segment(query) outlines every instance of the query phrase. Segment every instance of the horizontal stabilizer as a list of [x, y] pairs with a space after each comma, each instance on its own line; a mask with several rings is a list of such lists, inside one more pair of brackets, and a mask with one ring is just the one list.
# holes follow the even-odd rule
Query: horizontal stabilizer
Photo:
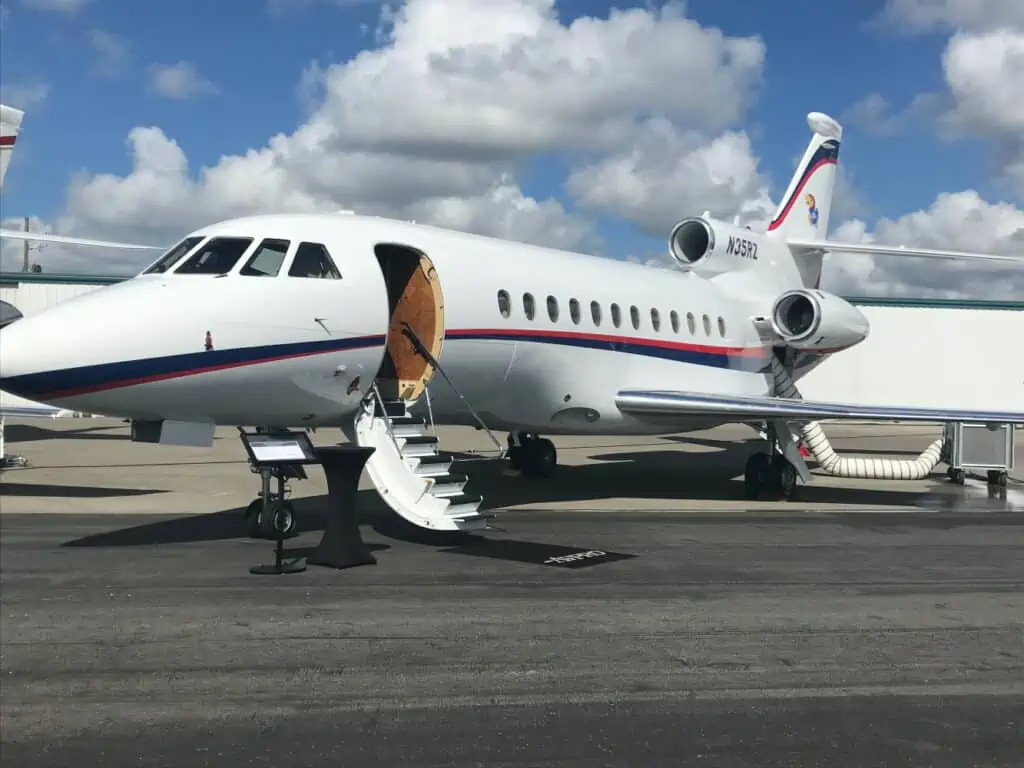
[[916, 422], [961, 422], [1003, 424], [1007, 423], [1024, 424], [1024, 412], [981, 411], [905, 406], [877, 406], [820, 402], [773, 397], [726, 396], [674, 391], [661, 391], [627, 390], [617, 393], [616, 404], [622, 412], [650, 421], [678, 417], [704, 417], [726, 421], [745, 422], [755, 420], [783, 419], [798, 421], [836, 420], [897, 421]]
[[886, 246], [862, 243], [846, 243], [827, 240], [816, 240], [796, 238], [787, 238], [785, 242], [792, 250], [818, 252], [822, 251], [887, 256], [897, 256], [955, 260], [981, 260], [1013, 262], [1024, 266], [1024, 256], [1011, 256], [930, 249], [914, 248], [902, 246]]
[[167, 247], [117, 242], [73, 237], [18, 230], [0, 229], [0, 238], [9, 238], [14, 239], [56, 243], [70, 245], [77, 245], [135, 250], [145, 250], [164, 251]]

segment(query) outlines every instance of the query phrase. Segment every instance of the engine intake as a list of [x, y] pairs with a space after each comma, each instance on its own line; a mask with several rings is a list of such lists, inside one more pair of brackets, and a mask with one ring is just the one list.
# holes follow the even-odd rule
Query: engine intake
[[705, 259], [715, 249], [715, 232], [707, 221], [699, 217], [695, 217], [682, 220], [676, 224], [669, 236], [670, 253], [675, 260], [684, 266], [691, 267]]
[[827, 353], [849, 348], [867, 338], [870, 326], [867, 319], [860, 310], [838, 296], [817, 290], [797, 289], [783, 294], [776, 301], [771, 312], [771, 321], [774, 332], [787, 346], [797, 349]]
[[820, 306], [813, 296], [802, 292], [793, 292], [782, 297], [777, 301], [773, 313], [773, 324], [777, 333], [784, 338], [791, 341], [801, 340], [811, 335], [821, 324], [821, 310]]

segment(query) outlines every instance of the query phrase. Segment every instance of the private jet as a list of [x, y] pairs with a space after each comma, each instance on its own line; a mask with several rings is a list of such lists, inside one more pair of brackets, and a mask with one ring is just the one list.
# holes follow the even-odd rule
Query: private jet
[[[338, 426], [352, 442], [375, 448], [366, 469], [387, 505], [413, 524], [433, 530], [478, 530], [491, 518], [440, 447], [430, 425], [471, 425], [487, 432], [501, 457], [527, 477], [547, 476], [558, 463], [551, 435], [674, 435], [732, 423], [748, 424], [766, 438], [767, 449], [751, 457], [744, 472], [747, 495], [788, 497], [812, 478], [799, 446], [836, 472], [893, 478], [924, 476], [938, 461], [938, 449], [915, 461], [840, 459], [830, 450], [816, 419], [1024, 424], [1024, 413], [812, 402], [802, 399], [795, 385], [809, 370], [866, 339], [870, 324], [857, 307], [820, 287], [823, 257], [830, 252], [944, 259], [1014, 261], [1006, 256], [837, 242], [826, 239], [843, 128], [825, 113], [807, 115], [812, 137], [767, 231], [759, 232], [703, 214], [680, 219], [667, 237], [672, 267], [661, 268], [349, 212], [258, 215], [224, 221], [196, 230], [166, 250], [138, 275], [12, 323], [0, 333], [0, 388], [54, 406], [131, 419], [140, 435], [201, 434], [211, 442], [215, 424], [257, 428], [265, 432]], [[4, 231], [2, 236], [131, 248], [150, 246]], [[505, 445], [493, 433], [508, 432]]]

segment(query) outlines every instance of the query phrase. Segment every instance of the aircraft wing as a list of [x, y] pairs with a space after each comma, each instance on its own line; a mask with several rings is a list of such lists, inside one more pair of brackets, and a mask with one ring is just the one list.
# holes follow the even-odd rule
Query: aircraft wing
[[914, 248], [902, 246], [889, 246], [861, 243], [848, 243], [833, 241], [796, 238], [787, 238], [786, 243], [793, 249], [815, 251], [843, 252], [869, 255], [915, 257], [954, 260], [982, 260], [1011, 262], [1024, 266], [1024, 256], [1011, 256], [930, 249]]
[[33, 232], [27, 232], [19, 230], [0, 229], [0, 238], [7, 238], [25, 240], [57, 243], [69, 245], [78, 245], [136, 250], [148, 250], [163, 251], [167, 249], [163, 246], [157, 246], [136, 244], [81, 238]]
[[834, 403], [763, 396], [734, 396], [675, 391], [645, 390], [625, 390], [617, 393], [616, 404], [622, 412], [648, 421], [660, 422], [676, 418], [702, 417], [730, 422], [745, 422], [778, 419], [797, 421], [848, 420], [918, 422], [961, 422], [1002, 424], [1007, 423], [1024, 424], [1024, 412], [981, 411], [905, 406], [880, 406]]

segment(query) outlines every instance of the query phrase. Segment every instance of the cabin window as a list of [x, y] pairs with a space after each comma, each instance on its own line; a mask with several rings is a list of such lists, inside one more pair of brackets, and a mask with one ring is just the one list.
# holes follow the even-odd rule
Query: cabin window
[[592, 301], [590, 306], [591, 308], [591, 312], [592, 320], [595, 326], [600, 326], [602, 319], [602, 313], [600, 304], [596, 301]]
[[696, 332], [696, 325], [695, 316], [691, 313], [687, 313], [687, 324], [689, 332], [693, 336]]
[[569, 301], [570, 315], [573, 323], [578, 325], [580, 323], [581, 315], [579, 302], [574, 297]]
[[718, 330], [721, 337], [724, 338], [726, 337], [726, 324], [724, 318], [718, 317], [717, 323], [718, 325]]
[[630, 312], [631, 322], [634, 329], [639, 329], [640, 323], [640, 319], [639, 312], [638, 308], [633, 304], [630, 308]]
[[205, 238], [202, 236], [194, 236], [186, 238], [169, 250], [160, 259], [144, 270], [143, 274], [164, 273], [172, 267], [182, 258], [192, 250], [198, 243]]
[[497, 296], [498, 306], [501, 316], [505, 318], [509, 318], [511, 314], [511, 302], [509, 293], [504, 290], [499, 290]]
[[680, 329], [680, 322], [678, 313], [674, 309], [670, 313], [670, 320], [673, 332], [678, 334]]
[[703, 326], [705, 333], [705, 335], [710, 336], [711, 334], [711, 322], [709, 316], [705, 314], [702, 318], [703, 322]]
[[278, 275], [290, 245], [290, 241], [277, 239], [265, 239], [256, 250], [240, 271], [240, 275], [251, 276], [263, 276], [274, 277]]
[[660, 330], [661, 325], [660, 314], [656, 308], [651, 308], [651, 320], [653, 328], [656, 332]]
[[253, 238], [229, 237], [216, 237], [209, 240], [196, 251], [191, 257], [175, 270], [175, 274], [206, 275], [221, 275], [230, 272], [253, 242]]
[[534, 296], [530, 293], [524, 293], [523, 298], [523, 307], [525, 316], [529, 320], [533, 320], [535, 317], [536, 309]]
[[621, 326], [621, 311], [619, 306], [616, 302], [611, 305], [611, 313], [613, 325], [617, 328]]
[[298, 247], [289, 270], [288, 275], [292, 277], [340, 280], [341, 275], [323, 244], [310, 242], [302, 242]]
[[546, 303], [549, 319], [553, 322], [557, 322], [559, 315], [559, 309], [557, 299], [553, 296], [548, 295]]

